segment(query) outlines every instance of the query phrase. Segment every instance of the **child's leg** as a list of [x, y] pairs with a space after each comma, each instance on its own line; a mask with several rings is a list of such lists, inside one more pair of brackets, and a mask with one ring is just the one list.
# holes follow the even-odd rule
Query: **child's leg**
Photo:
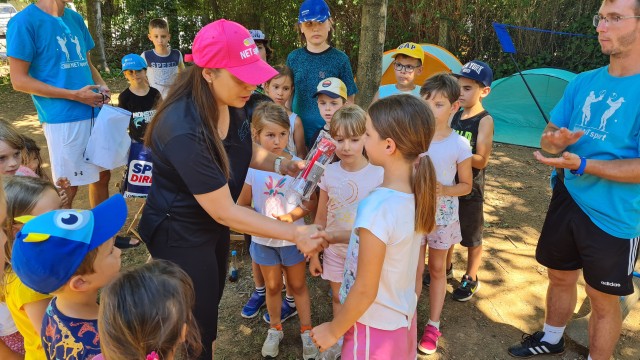
[[446, 263], [447, 269], [450, 269], [452, 265], [452, 259], [454, 252], [455, 245], [452, 245], [449, 249], [447, 254]]
[[311, 328], [311, 321], [310, 298], [306, 282], [306, 262], [302, 261], [292, 266], [285, 266], [286, 277], [288, 281], [287, 291], [290, 291], [293, 296], [294, 297], [300, 321], [301, 329]]
[[477, 280], [477, 273], [480, 266], [481, 265], [482, 251], [483, 248], [481, 242], [479, 245], [470, 247], [468, 248], [468, 252], [467, 269], [466, 274], [470, 276], [472, 280]]
[[342, 307], [342, 305], [340, 301], [339, 291], [340, 291], [341, 284], [340, 282], [336, 282], [330, 281], [330, 286], [332, 293], [332, 303], [333, 317], [335, 318], [338, 313]]
[[252, 271], [254, 283], [256, 288], [260, 288], [265, 287], [265, 280], [262, 274], [260, 266], [254, 261], [252, 259]]
[[431, 277], [431, 282], [429, 294], [430, 320], [434, 322], [439, 322], [444, 303], [446, 292], [446, 258], [448, 250], [442, 250], [429, 247], [428, 254], [429, 257], [428, 264]]
[[267, 308], [270, 318], [270, 326], [273, 328], [279, 328], [281, 325], [281, 290], [283, 285], [282, 280], [282, 269], [281, 265], [270, 266], [260, 265], [260, 268], [264, 277], [266, 289], [266, 298]]

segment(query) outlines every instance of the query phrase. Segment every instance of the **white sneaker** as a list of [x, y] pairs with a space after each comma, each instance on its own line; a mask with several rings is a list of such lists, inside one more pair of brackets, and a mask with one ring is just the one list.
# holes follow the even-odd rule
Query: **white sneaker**
[[325, 351], [320, 354], [320, 360], [337, 360], [341, 358], [341, 349], [342, 347], [340, 343], [337, 343]]
[[306, 360], [319, 359], [319, 351], [312, 339], [310, 335], [310, 331], [308, 330], [300, 334], [303, 348], [303, 359]]
[[279, 346], [280, 342], [283, 338], [283, 332], [273, 328], [269, 328], [267, 335], [262, 348], [262, 357], [275, 358], [279, 353]]

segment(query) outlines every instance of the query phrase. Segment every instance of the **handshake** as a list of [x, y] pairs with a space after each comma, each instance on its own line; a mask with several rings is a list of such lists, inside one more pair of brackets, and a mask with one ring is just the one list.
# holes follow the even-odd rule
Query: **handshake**
[[313, 224], [314, 225], [299, 226], [296, 228], [294, 236], [294, 241], [297, 247], [307, 258], [317, 254], [334, 242], [334, 236], [330, 233], [324, 230], [322, 226]]

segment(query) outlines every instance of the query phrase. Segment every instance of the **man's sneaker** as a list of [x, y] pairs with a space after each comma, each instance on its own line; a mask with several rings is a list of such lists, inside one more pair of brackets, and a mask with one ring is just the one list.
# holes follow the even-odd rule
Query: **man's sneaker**
[[310, 331], [306, 330], [299, 336], [301, 336], [303, 351], [303, 359], [306, 360], [315, 359], [319, 357], [319, 351], [312, 339], [310, 335]]
[[[284, 299], [283, 299], [281, 307], [281, 323], [283, 323], [290, 318], [296, 315], [297, 315], [297, 309], [298, 308], [289, 306], [288, 302]], [[263, 316], [263, 320], [268, 323], [270, 323], [270, 317], [267, 311]]]
[[[423, 285], [427, 286], [428, 288], [430, 285], [430, 273], [428, 269], [428, 266], [425, 266], [425, 268], [423, 276]], [[453, 279], [454, 276], [453, 271], [453, 264], [451, 264], [451, 266], [446, 272], [446, 279], [448, 280]]]
[[429, 355], [435, 353], [437, 349], [438, 340], [441, 335], [441, 333], [437, 328], [432, 325], [426, 325], [424, 333], [418, 344], [418, 350], [423, 353]]
[[476, 281], [474, 281], [466, 274], [462, 277], [460, 286], [456, 289], [454, 291], [452, 295], [452, 299], [463, 302], [467, 301], [472, 298], [475, 293], [479, 290], [480, 286], [480, 281], [476, 276]]
[[528, 358], [536, 355], [549, 354], [561, 354], [565, 351], [563, 338], [561, 338], [558, 344], [550, 344], [550, 343], [541, 341], [545, 332], [539, 331], [531, 335], [529, 334], [523, 334], [521, 342], [508, 348], [508, 351], [511, 356], [519, 358]]
[[328, 349], [321, 353], [319, 359], [322, 360], [337, 360], [341, 358], [341, 350], [342, 348], [340, 343], [336, 343]]
[[253, 318], [258, 314], [260, 309], [266, 305], [266, 296], [257, 294], [257, 291], [254, 291], [250, 298], [244, 306], [241, 312], [241, 316], [244, 318]]
[[270, 328], [268, 331], [267, 336], [263, 344], [262, 351], [262, 356], [268, 358], [275, 358], [279, 353], [279, 346], [280, 342], [283, 338], [283, 331], [280, 331], [274, 328]]

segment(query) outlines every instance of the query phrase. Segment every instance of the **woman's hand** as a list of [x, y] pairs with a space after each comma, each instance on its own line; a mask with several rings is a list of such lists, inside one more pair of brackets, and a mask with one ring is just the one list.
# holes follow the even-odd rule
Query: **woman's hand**
[[338, 342], [339, 337], [334, 334], [332, 330], [331, 323], [327, 322], [313, 328], [310, 334], [312, 339], [321, 352], [325, 351]]
[[320, 261], [318, 254], [316, 254], [310, 258], [309, 265], [309, 272], [310, 272], [312, 276], [316, 277], [322, 274], [323, 271], [321, 262]]
[[286, 159], [282, 159], [281, 165], [280, 165], [282, 173], [286, 175], [288, 175], [292, 177], [296, 177], [301, 170], [305, 168], [306, 162], [302, 160], [297, 161]]
[[295, 231], [294, 238], [296, 245], [301, 252], [306, 256], [310, 256], [316, 254], [321, 251], [329, 245], [324, 238], [313, 238], [312, 236], [317, 233], [322, 228], [317, 225], [307, 225], [305, 226], [298, 226]]

